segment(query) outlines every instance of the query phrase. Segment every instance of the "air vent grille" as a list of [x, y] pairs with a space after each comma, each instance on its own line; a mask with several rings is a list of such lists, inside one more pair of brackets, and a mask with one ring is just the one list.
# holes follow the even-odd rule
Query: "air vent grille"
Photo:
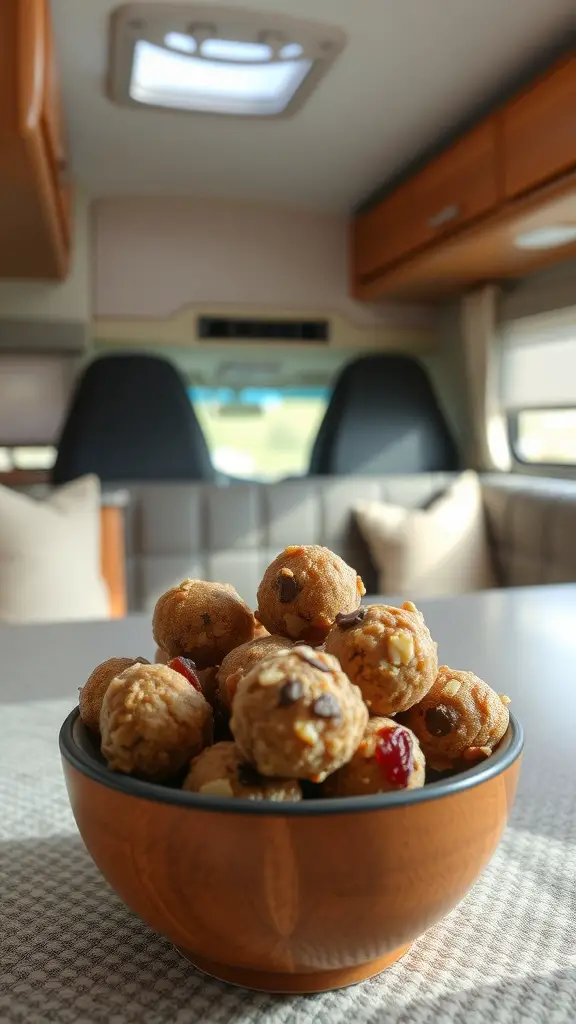
[[329, 342], [329, 324], [327, 320], [292, 320], [232, 319], [209, 317], [198, 317], [198, 339], [202, 341], [255, 341], [302, 342], [325, 343]]

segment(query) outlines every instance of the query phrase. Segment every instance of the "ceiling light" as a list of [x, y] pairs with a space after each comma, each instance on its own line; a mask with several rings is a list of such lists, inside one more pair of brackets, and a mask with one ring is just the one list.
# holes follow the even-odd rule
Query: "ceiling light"
[[130, 84], [130, 96], [137, 102], [171, 108], [217, 113], [244, 115], [265, 114], [272, 115], [282, 113], [310, 68], [310, 61], [253, 63], [228, 63], [185, 56], [140, 40], [136, 45]]
[[545, 227], [537, 228], [519, 235], [515, 239], [515, 246], [520, 249], [529, 249], [540, 250], [549, 249], [561, 246], [576, 241], [576, 225], [553, 225]]
[[277, 14], [256, 14], [232, 8], [156, 3], [124, 5], [113, 14], [112, 51], [109, 81], [112, 98], [123, 104], [147, 106], [208, 114], [272, 117], [289, 115], [298, 109], [344, 48], [346, 37], [340, 29]]
[[201, 53], [203, 57], [228, 62], [240, 62], [269, 61], [272, 56], [272, 48], [267, 44], [259, 42], [251, 42], [214, 38], [203, 40], [201, 47]]
[[170, 48], [185, 53], [191, 54], [195, 52], [197, 48], [197, 42], [192, 36], [178, 32], [168, 32], [164, 38], [165, 45]]

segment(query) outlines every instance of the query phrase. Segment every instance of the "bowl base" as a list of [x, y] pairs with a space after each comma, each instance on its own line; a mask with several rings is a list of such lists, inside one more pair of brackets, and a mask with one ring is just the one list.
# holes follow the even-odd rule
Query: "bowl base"
[[180, 947], [176, 947], [183, 957], [191, 964], [202, 972], [220, 981], [244, 988], [281, 994], [310, 994], [342, 988], [353, 985], [376, 975], [399, 960], [409, 950], [411, 943], [399, 948], [376, 960], [352, 967], [346, 967], [325, 971], [297, 973], [271, 972], [261, 971], [214, 962], [198, 956]]

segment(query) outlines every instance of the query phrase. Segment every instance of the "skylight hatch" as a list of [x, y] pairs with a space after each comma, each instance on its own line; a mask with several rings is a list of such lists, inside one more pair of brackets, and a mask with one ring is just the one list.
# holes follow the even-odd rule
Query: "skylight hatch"
[[218, 7], [145, 3], [124, 5], [113, 14], [110, 80], [111, 98], [122, 104], [157, 107], [200, 113], [258, 117], [288, 116], [298, 110], [346, 44], [344, 33], [339, 29], [275, 14], [260, 14]]

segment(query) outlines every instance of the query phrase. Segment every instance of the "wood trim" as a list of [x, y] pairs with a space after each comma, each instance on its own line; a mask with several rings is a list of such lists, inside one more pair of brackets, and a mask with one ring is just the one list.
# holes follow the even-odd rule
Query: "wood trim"
[[127, 607], [124, 516], [123, 509], [115, 506], [101, 507], [101, 568], [102, 574], [108, 586], [110, 597], [110, 614], [112, 618], [121, 618], [126, 615]]

